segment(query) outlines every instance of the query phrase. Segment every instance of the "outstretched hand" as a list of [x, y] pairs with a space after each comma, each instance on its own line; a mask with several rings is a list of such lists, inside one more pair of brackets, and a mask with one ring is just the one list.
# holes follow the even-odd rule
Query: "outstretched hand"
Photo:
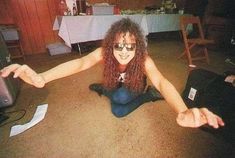
[[14, 73], [13, 77], [15, 78], [19, 77], [20, 78], [27, 83], [33, 85], [38, 88], [42, 88], [45, 84], [45, 81], [42, 75], [38, 74], [32, 69], [28, 66], [26, 65], [12, 64], [6, 67], [1, 70], [1, 76], [3, 77], [7, 77], [10, 73]]
[[224, 126], [224, 122], [223, 122], [222, 118], [221, 118], [207, 109], [208, 108], [191, 108], [193, 109], [189, 109], [183, 112], [179, 113], [176, 120], [179, 125], [185, 127], [192, 127], [194, 128], [199, 127], [203, 125], [208, 124], [208, 125], [213, 127], [214, 128], [219, 128], [220, 126]]

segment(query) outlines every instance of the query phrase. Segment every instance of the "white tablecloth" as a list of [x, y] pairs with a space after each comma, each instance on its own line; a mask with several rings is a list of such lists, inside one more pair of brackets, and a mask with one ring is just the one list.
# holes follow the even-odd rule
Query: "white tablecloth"
[[140, 25], [143, 31], [144, 35], [148, 35], [150, 33], [156, 32], [175, 31], [179, 30], [179, 20], [180, 14], [170, 14], [148, 15], [139, 14], [135, 15], [105, 15], [93, 16], [95, 15], [89, 16], [68, 16], [56, 17], [53, 27], [53, 30], [59, 30], [58, 35], [65, 41], [66, 45], [71, 46], [71, 44], [89, 41], [99, 40], [103, 39], [107, 31], [110, 27], [112, 23], [119, 20], [124, 17], [128, 17]]
[[153, 14], [146, 15], [146, 17], [147, 25], [149, 33], [159, 32], [176, 31], [180, 30], [179, 19], [180, 21], [180, 16], [184, 16], [180, 14], [160, 14], [156, 15], [154, 14]]

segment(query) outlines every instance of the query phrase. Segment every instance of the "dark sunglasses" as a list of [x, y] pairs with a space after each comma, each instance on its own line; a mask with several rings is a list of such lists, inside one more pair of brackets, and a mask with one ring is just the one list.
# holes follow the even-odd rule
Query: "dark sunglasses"
[[114, 43], [113, 47], [114, 49], [114, 50], [118, 51], [122, 51], [124, 47], [125, 47], [127, 51], [134, 51], [136, 47], [136, 43]]

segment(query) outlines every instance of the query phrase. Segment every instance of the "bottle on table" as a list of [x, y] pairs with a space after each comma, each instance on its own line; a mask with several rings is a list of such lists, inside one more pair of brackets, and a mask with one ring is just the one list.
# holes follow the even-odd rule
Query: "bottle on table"
[[66, 2], [63, 0], [61, 0], [59, 4], [59, 15], [63, 15], [61, 16], [66, 15], [68, 14], [68, 8]]
[[77, 8], [74, 2], [73, 5], [73, 9], [72, 7], [73, 15], [74, 16], [78, 15]]

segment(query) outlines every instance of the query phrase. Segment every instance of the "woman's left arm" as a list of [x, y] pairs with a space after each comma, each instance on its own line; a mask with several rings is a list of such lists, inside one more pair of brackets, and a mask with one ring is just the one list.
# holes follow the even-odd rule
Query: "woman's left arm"
[[215, 128], [218, 128], [219, 126], [223, 126], [224, 124], [223, 120], [218, 116], [208, 110], [209, 109], [203, 108], [196, 108], [188, 109], [180, 95], [177, 91], [175, 87], [163, 76], [157, 68], [152, 59], [148, 56], [146, 57], [145, 66], [145, 70], [148, 77], [153, 84], [160, 92], [165, 99], [167, 103], [171, 106], [178, 115], [176, 120], [179, 125], [185, 127], [199, 127], [205, 124], [209, 124], [211, 126]]

